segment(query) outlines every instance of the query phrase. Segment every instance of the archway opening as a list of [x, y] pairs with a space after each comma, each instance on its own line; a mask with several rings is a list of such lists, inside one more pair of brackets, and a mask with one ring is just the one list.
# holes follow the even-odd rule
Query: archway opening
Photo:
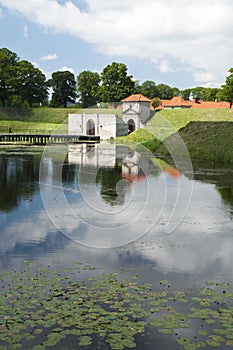
[[133, 119], [129, 119], [127, 125], [128, 123], [128, 134], [129, 134], [135, 131], [135, 123]]
[[86, 126], [86, 134], [89, 135], [95, 135], [95, 124], [93, 120], [91, 119], [89, 119]]

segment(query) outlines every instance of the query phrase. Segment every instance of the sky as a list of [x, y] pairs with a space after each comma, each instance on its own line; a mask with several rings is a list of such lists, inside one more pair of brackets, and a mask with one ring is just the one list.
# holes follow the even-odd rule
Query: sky
[[22, 59], [30, 61], [45, 74], [48, 79], [54, 71], [69, 70], [76, 75], [85, 70], [100, 72], [109, 64], [117, 62], [126, 64], [129, 74], [140, 83], [150, 79], [157, 84], [163, 83], [181, 89], [199, 86], [210, 87], [218, 87], [224, 84], [228, 71], [233, 65], [233, 0], [227, 0], [84, 0], [0, 0], [0, 48], [5, 47], [14, 52]]

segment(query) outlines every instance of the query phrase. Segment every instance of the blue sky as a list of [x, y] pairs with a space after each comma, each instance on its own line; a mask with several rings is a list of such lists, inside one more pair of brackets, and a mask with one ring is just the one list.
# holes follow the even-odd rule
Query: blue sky
[[81, 71], [86, 70], [101, 72], [106, 65], [114, 61], [125, 63], [128, 68], [128, 73], [141, 83], [146, 80], [153, 80], [156, 84], [163, 83], [182, 89], [195, 86], [204, 86], [217, 87], [224, 83], [229, 70], [233, 65], [233, 23], [232, 19], [233, 7], [233, 0], [197, 0], [193, 2], [186, 0], [72, 0], [0, 0], [0, 47], [5, 47], [17, 53], [20, 59], [26, 59], [42, 70], [49, 79], [52, 72], [60, 70], [70, 70], [77, 76]]

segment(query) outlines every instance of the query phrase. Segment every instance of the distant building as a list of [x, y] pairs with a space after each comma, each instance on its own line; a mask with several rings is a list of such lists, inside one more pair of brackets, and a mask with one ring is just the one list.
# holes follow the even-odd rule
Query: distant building
[[164, 109], [175, 109], [173, 108], [180, 109], [188, 109], [192, 107], [190, 99], [189, 101], [184, 100], [182, 97], [178, 96], [177, 96], [175, 97], [174, 97], [170, 100], [161, 100], [161, 107]]
[[230, 108], [230, 103], [228, 102], [208, 101], [204, 101], [197, 99], [199, 98], [194, 98], [191, 100], [184, 100], [181, 96], [177, 96], [175, 97], [174, 97], [170, 100], [161, 100], [161, 105], [155, 109], [158, 109], [156, 110], [165, 109], [186, 109], [190, 108], [197, 109], [202, 109], [211, 108], [215, 109], [224, 108]]

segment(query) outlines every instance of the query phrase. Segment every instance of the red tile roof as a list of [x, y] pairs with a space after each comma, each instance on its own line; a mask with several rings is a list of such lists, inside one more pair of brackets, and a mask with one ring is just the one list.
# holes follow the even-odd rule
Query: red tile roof
[[202, 109], [209, 108], [228, 108], [230, 107], [230, 103], [228, 102], [224, 102], [206, 101], [198, 101], [200, 102], [189, 101], [189, 102], [193, 108], [197, 109], [198, 108]]
[[125, 102], [151, 102], [151, 99], [148, 98], [141, 94], [134, 94], [120, 101]]
[[170, 100], [161, 100], [162, 104], [162, 106], [167, 107], [188, 107], [190, 108], [191, 106], [189, 102], [189, 101], [184, 100], [182, 97], [178, 96], [177, 96], [175, 97], [174, 97]]
[[225, 102], [205, 101], [201, 101], [203, 100], [196, 101], [184, 100], [181, 96], [177, 96], [170, 100], [161, 100], [161, 105], [156, 109], [170, 108], [168, 107], [173, 108], [177, 107], [184, 108], [184, 107], [188, 108], [201, 109], [212, 108], [216, 109], [221, 108], [229, 108], [230, 106], [229, 102]]
[[[168, 107], [166, 108], [193, 108], [197, 109], [197, 108], [201, 109], [210, 108], [230, 108], [230, 103], [228, 102], [203, 101], [202, 100], [196, 101], [185, 100], [180, 96], [176, 96], [169, 100], [161, 100], [161, 104], [155, 109], [158, 110]], [[134, 94], [120, 101], [123, 102], [150, 102], [151, 104], [151, 109], [153, 109], [152, 102], [153, 100], [148, 98], [141, 94]]]

